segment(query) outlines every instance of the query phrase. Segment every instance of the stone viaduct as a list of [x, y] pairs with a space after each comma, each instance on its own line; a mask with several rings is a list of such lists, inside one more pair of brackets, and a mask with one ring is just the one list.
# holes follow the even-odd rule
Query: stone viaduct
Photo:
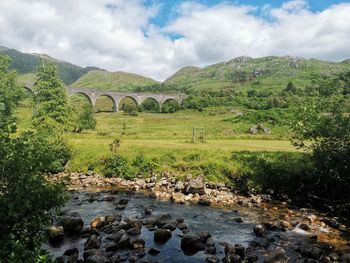
[[[75, 94], [80, 94], [86, 97], [93, 108], [95, 108], [96, 102], [99, 97], [104, 96], [110, 98], [113, 103], [113, 111], [116, 112], [118, 111], [121, 100], [125, 98], [131, 98], [135, 102], [137, 106], [141, 105], [146, 99], [153, 99], [158, 103], [160, 112], [162, 111], [162, 106], [165, 101], [172, 100], [176, 101], [180, 105], [187, 95], [182, 93], [154, 93], [132, 92], [124, 92], [102, 91], [96, 89], [80, 88], [76, 88], [68, 87], [67, 91], [69, 98]], [[25, 85], [25, 88], [33, 92], [32, 86], [28, 85]]]

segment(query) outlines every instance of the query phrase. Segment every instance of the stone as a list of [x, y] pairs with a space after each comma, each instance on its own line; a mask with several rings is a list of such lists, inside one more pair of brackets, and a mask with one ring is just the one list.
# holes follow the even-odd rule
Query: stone
[[55, 263], [76, 263], [77, 261], [77, 260], [71, 257], [63, 255], [64, 256], [59, 256], [61, 257], [56, 258]]
[[161, 227], [165, 226], [165, 225], [170, 223], [172, 220], [172, 216], [169, 214], [164, 214], [160, 215], [157, 219], [156, 225], [159, 227]]
[[240, 256], [235, 254], [231, 254], [229, 255], [228, 255], [222, 259], [222, 262], [225, 263], [241, 263], [242, 261]]
[[184, 185], [183, 181], [178, 181], [177, 183], [176, 181], [175, 187], [175, 191], [181, 192], [185, 189], [185, 185]]
[[216, 263], [220, 262], [220, 260], [217, 256], [213, 255], [208, 255], [206, 259], [206, 262], [209, 263]]
[[249, 133], [254, 134], [258, 134], [259, 133], [258, 126], [256, 125], [252, 125], [249, 129]]
[[183, 230], [188, 228], [186, 223], [179, 223], [177, 226], [178, 229]]
[[303, 230], [306, 231], [310, 231], [311, 228], [309, 224], [303, 223], [302, 224], [301, 223], [299, 227]]
[[76, 260], [78, 260], [79, 256], [79, 250], [76, 248], [73, 248], [66, 250], [63, 255], [66, 256], [68, 256]]
[[84, 262], [85, 263], [108, 263], [110, 262], [105, 256], [101, 255], [91, 255], [93, 256], [89, 256]]
[[244, 219], [242, 217], [238, 217], [234, 219], [235, 221], [239, 223], [243, 223], [244, 221]]
[[100, 250], [96, 249], [92, 249], [84, 251], [83, 256], [83, 257], [85, 260], [89, 257], [93, 255], [102, 255], [102, 252]]
[[51, 226], [47, 228], [47, 231], [49, 239], [51, 242], [55, 242], [62, 239], [64, 235], [64, 228], [61, 226]]
[[265, 232], [266, 231], [264, 226], [259, 224], [260, 225], [256, 225], [253, 229], [253, 230], [255, 234], [255, 235], [260, 236], [262, 236]]
[[128, 199], [124, 198], [123, 198], [119, 200], [118, 204], [121, 205], [127, 205], [129, 201]]
[[246, 250], [244, 246], [240, 244], [236, 244], [234, 247], [235, 251], [235, 254], [240, 256], [243, 261], [246, 256]]
[[286, 229], [287, 229], [291, 227], [290, 223], [284, 220], [280, 222], [280, 227]]
[[343, 254], [340, 258], [340, 262], [343, 262], [350, 263], [350, 253], [346, 253], [348, 254]]
[[251, 254], [246, 257], [246, 262], [251, 263], [257, 263], [259, 259], [258, 255], [254, 254]]
[[140, 235], [141, 231], [138, 227], [134, 227], [132, 228], [131, 228], [128, 230], [127, 231], [128, 234], [132, 236]]
[[115, 197], [111, 195], [105, 195], [102, 199], [102, 201], [114, 201], [115, 199]]
[[189, 232], [182, 237], [181, 242], [181, 248], [183, 251], [185, 255], [193, 255], [199, 251], [204, 250], [206, 245], [201, 242], [201, 238], [198, 234], [191, 232]]
[[91, 235], [89, 239], [88, 239], [84, 245], [84, 249], [86, 250], [95, 249], [93, 248], [98, 249], [100, 247], [101, 243], [101, 238], [94, 234], [92, 235]]
[[179, 192], [173, 192], [171, 195], [171, 200], [176, 203], [180, 204], [184, 204], [185, 202], [185, 197], [186, 197], [183, 193]]
[[210, 206], [211, 204], [211, 199], [210, 201], [209, 197], [201, 197], [198, 202], [199, 205], [204, 206]]
[[80, 231], [83, 227], [84, 226], [84, 222], [83, 221], [78, 213], [74, 213], [61, 217], [62, 218], [58, 221], [57, 225], [62, 226], [65, 232], [70, 233], [76, 233]]
[[151, 208], [145, 208], [145, 214], [147, 215], [151, 215], [153, 211], [153, 209]]
[[118, 210], [123, 210], [127, 207], [125, 206], [127, 205], [120, 204], [116, 205], [115, 209]]
[[173, 231], [175, 230], [177, 226], [177, 222], [173, 220], [174, 221], [172, 221], [164, 226], [163, 228], [165, 229], [169, 229], [169, 230]]
[[195, 194], [204, 195], [205, 193], [206, 185], [205, 187], [204, 179], [201, 177], [197, 177], [193, 179], [191, 179], [188, 183], [188, 184], [186, 188], [186, 193], [189, 194]]
[[172, 236], [172, 232], [168, 229], [156, 229], [154, 232], [154, 240], [159, 243], [164, 243], [168, 241], [171, 237]]
[[98, 229], [103, 227], [106, 223], [106, 218], [103, 216], [99, 216], [101, 217], [96, 217], [92, 220], [90, 224], [92, 228], [94, 228]]
[[274, 251], [269, 254], [264, 260], [264, 263], [287, 263], [289, 262], [289, 258], [286, 256], [285, 252], [281, 247], [277, 247]]
[[148, 254], [152, 255], [150, 256], [155, 256], [159, 254], [160, 252], [160, 251], [154, 248], [150, 248], [148, 252]]

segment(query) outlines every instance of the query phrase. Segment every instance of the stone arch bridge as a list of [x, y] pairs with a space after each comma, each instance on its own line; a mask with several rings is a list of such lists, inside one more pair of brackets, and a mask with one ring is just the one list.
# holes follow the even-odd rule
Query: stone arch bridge
[[[105, 96], [111, 99], [113, 103], [113, 111], [116, 112], [118, 111], [121, 100], [125, 98], [131, 98], [135, 102], [137, 106], [141, 105], [146, 99], [154, 99], [159, 105], [159, 109], [161, 113], [162, 107], [165, 101], [172, 100], [176, 101], [180, 105], [187, 96], [186, 94], [180, 93], [155, 93], [133, 92], [124, 92], [102, 91], [93, 89], [81, 88], [76, 88], [68, 87], [67, 91], [69, 98], [76, 94], [80, 94], [86, 97], [94, 109], [96, 104], [97, 99], [102, 96]], [[25, 88], [33, 92], [32, 86], [26, 85]]]

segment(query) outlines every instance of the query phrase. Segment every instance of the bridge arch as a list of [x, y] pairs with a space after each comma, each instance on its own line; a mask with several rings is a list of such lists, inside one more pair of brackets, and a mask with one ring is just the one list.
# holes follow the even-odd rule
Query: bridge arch
[[138, 102], [137, 98], [134, 97], [134, 96], [127, 94], [129, 95], [125, 95], [119, 98], [117, 104], [118, 108], [118, 112], [120, 110], [125, 110], [123, 109], [126, 104], [125, 105], [125, 101], [129, 100], [133, 101], [134, 105], [135, 105], [135, 109], [133, 110], [137, 111], [139, 106], [139, 102]]
[[[112, 111], [114, 112], [118, 111], [117, 105], [118, 105], [114, 97], [106, 93], [101, 93], [100, 95], [99, 93], [95, 100], [95, 107], [97, 111], [99, 106], [98, 104], [98, 100], [104, 97], [108, 98], [112, 103], [113, 107], [112, 105]], [[101, 110], [104, 111], [108, 111], [106, 110]]]
[[148, 96], [150, 97], [145, 97], [140, 104], [140, 107], [142, 107], [143, 111], [155, 112], [159, 112], [161, 109], [161, 105], [160, 100], [152, 96]]
[[74, 95], [83, 95], [88, 101], [90, 105], [94, 108], [95, 104], [94, 106], [95, 102], [92, 101], [91, 97], [87, 94], [81, 91], [78, 91], [70, 94], [68, 99], [70, 100]]
[[[178, 98], [171, 97], [167, 97], [169, 98], [165, 98], [160, 104], [161, 113], [162, 112], [175, 112], [179, 110], [180, 110], [181, 104], [182, 101], [177, 99]], [[170, 103], [169, 107], [167, 104], [169, 104]]]

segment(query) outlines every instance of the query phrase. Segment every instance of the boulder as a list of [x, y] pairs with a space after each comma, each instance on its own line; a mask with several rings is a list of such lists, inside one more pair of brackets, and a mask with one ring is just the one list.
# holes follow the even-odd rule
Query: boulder
[[176, 203], [180, 204], [184, 204], [185, 202], [185, 197], [186, 197], [183, 193], [179, 192], [173, 192], [171, 195], [171, 200]]
[[156, 225], [160, 228], [166, 225], [167, 224], [169, 224], [172, 220], [172, 216], [169, 214], [163, 214], [161, 215], [157, 218], [157, 220]]
[[198, 234], [191, 232], [189, 232], [182, 237], [181, 242], [181, 248], [183, 251], [185, 255], [193, 255], [197, 253], [197, 252], [205, 249], [205, 245], [206, 244], [202, 243], [201, 238]]
[[79, 250], [76, 248], [73, 248], [66, 250], [63, 255], [66, 256], [68, 256], [76, 260], [78, 260], [79, 256]]
[[264, 226], [259, 224], [260, 225], [256, 225], [253, 229], [253, 230], [255, 234], [255, 235], [260, 236], [262, 236], [265, 232], [266, 231]]
[[103, 227], [106, 223], [106, 218], [103, 216], [99, 216], [101, 217], [96, 217], [92, 220], [90, 224], [92, 228], [94, 228], [98, 229]]
[[216, 263], [220, 262], [220, 260], [217, 256], [213, 255], [208, 255], [206, 259], [206, 262], [209, 263]]
[[264, 263], [277, 263], [275, 262], [282, 263], [287, 263], [289, 262], [289, 258], [286, 256], [285, 252], [281, 247], [277, 247], [274, 251], [269, 254], [264, 260]]
[[101, 243], [101, 238], [94, 234], [92, 235], [91, 235], [89, 239], [88, 239], [84, 245], [84, 249], [86, 250], [95, 249], [93, 248], [98, 249], [100, 247]]
[[58, 221], [57, 225], [62, 226], [65, 232], [70, 233], [76, 233], [80, 231], [83, 227], [84, 226], [84, 222], [83, 221], [78, 213], [73, 213], [60, 217], [62, 218]]
[[229, 255], [228, 255], [222, 259], [222, 262], [225, 263], [241, 263], [242, 261], [240, 256], [235, 254], [231, 254]]
[[204, 206], [209, 206], [211, 205], [211, 201], [209, 197], [201, 197], [198, 202], [199, 205]]
[[181, 192], [185, 189], [185, 185], [184, 185], [183, 181], [178, 181], [175, 185], [175, 191]]
[[61, 226], [51, 226], [47, 228], [47, 231], [49, 239], [51, 242], [55, 242], [63, 238], [64, 234], [64, 228]]
[[154, 248], [150, 248], [148, 252], [149, 255], [154, 256], [158, 255], [160, 252], [160, 251]]
[[340, 262], [343, 262], [350, 263], [350, 253], [346, 253], [348, 254], [343, 254], [340, 258]]
[[84, 262], [85, 263], [108, 263], [110, 262], [105, 256], [101, 255], [91, 255], [93, 256], [89, 256]]
[[201, 195], [205, 194], [205, 190], [206, 188], [204, 180], [202, 177], [197, 177], [195, 178], [190, 180], [187, 185], [186, 189], [186, 193], [189, 194], [197, 194]]
[[168, 229], [156, 229], [154, 233], [154, 240], [159, 243], [164, 243], [168, 241], [171, 237], [172, 236], [172, 232]]
[[256, 125], [252, 125], [249, 129], [249, 133], [254, 134], [258, 134], [259, 133], [258, 126]]

